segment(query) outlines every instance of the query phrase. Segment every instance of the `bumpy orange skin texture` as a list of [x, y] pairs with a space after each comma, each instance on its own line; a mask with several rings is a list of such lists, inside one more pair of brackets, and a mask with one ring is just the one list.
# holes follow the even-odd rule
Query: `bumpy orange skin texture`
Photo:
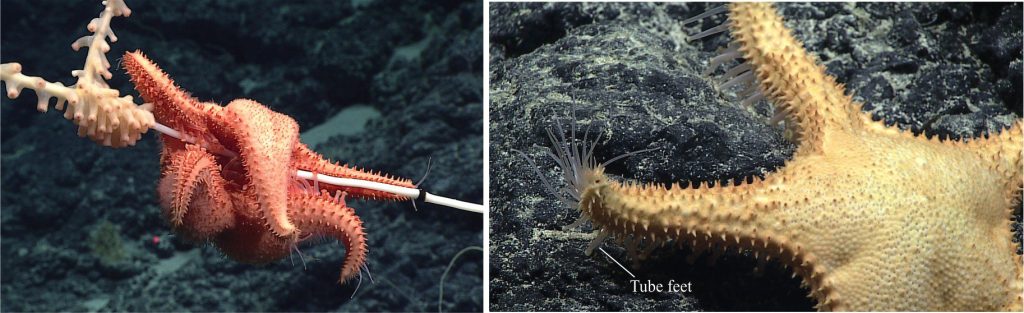
[[821, 310], [984, 310], [1022, 310], [1022, 261], [1012, 240], [1011, 211], [1018, 202], [1022, 179], [1022, 120], [995, 136], [963, 142], [930, 140], [873, 121], [807, 53], [768, 3], [730, 4], [729, 21], [733, 38], [739, 43], [747, 61], [754, 66], [762, 92], [788, 114], [786, 127], [798, 135], [799, 147], [792, 160], [775, 173], [742, 185], [688, 188], [622, 183], [605, 178], [584, 188], [579, 208], [598, 227], [620, 238], [641, 238], [655, 244], [671, 239], [700, 248], [712, 246], [753, 250], [758, 256], [781, 261], [802, 277]]
[[358, 275], [366, 260], [367, 253], [366, 236], [360, 219], [345, 202], [346, 195], [374, 199], [397, 200], [399, 196], [360, 189], [323, 185], [321, 190], [299, 187], [293, 174], [299, 169], [337, 177], [362, 179], [406, 187], [414, 187], [409, 180], [364, 171], [332, 163], [299, 142], [298, 127], [292, 118], [273, 111], [254, 101], [241, 99], [233, 101], [225, 107], [196, 100], [180, 89], [159, 68], [139, 52], [125, 54], [123, 64], [144, 100], [153, 103], [155, 120], [194, 139], [189, 143], [163, 135], [162, 176], [158, 189], [162, 208], [172, 227], [185, 237], [200, 242], [211, 241], [227, 255], [241, 262], [266, 263], [288, 256], [297, 242], [310, 237], [332, 237], [342, 242], [347, 250], [339, 279], [342, 283]]

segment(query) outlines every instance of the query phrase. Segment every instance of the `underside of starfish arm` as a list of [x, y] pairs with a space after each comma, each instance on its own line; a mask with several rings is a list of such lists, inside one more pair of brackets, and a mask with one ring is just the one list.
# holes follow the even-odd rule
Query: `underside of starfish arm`
[[[239, 220], [234, 227], [227, 229], [214, 239], [215, 246], [228, 257], [240, 262], [252, 264], [264, 264], [278, 260], [289, 255], [294, 244], [293, 238], [283, 238], [275, 235], [257, 218], [251, 218], [240, 214], [235, 216]], [[237, 202], [235, 206], [240, 206]]]
[[845, 92], [844, 87], [836, 82], [835, 78], [827, 74], [815, 58], [806, 52], [801, 42], [795, 39], [789, 29], [785, 27], [782, 20], [770, 3], [731, 3], [729, 7], [729, 26], [734, 42], [739, 45], [738, 50], [752, 67], [763, 94], [775, 103], [776, 110], [785, 114], [787, 128], [799, 138], [802, 150], [819, 151], [826, 150], [828, 131], [845, 128], [853, 122], [857, 122], [856, 115], [861, 110]]

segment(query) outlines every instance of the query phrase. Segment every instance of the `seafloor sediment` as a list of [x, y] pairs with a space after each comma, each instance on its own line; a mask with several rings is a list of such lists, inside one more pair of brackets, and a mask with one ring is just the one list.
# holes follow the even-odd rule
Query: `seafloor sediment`
[[[35, 111], [35, 96], [27, 90], [20, 98], [0, 103], [2, 135], [2, 193], [0, 197], [0, 307], [5, 311], [415, 311], [438, 310], [438, 282], [453, 256], [464, 247], [482, 245], [482, 216], [421, 203], [417, 212], [409, 202], [385, 203], [351, 200], [368, 233], [369, 267], [375, 283], [365, 279], [352, 299], [355, 282], [339, 287], [337, 280], [345, 248], [333, 241], [302, 247], [306, 266], [297, 257], [261, 266], [247, 265], [226, 258], [211, 245], [195, 245], [173, 237], [159, 209], [156, 193], [160, 144], [151, 131], [134, 147], [112, 150], [76, 136], [76, 127], [52, 109], [43, 115]], [[117, 62], [124, 50], [142, 50], [196, 98], [225, 104], [236, 98], [253, 99], [296, 119], [302, 131], [313, 129], [347, 107], [359, 105], [380, 114], [359, 132], [328, 136], [313, 148], [330, 158], [418, 180], [431, 160], [431, 174], [422, 187], [437, 194], [477, 203], [482, 203], [482, 1], [411, 2], [407, 1], [128, 1], [133, 15], [112, 20], [119, 39], [108, 55], [114, 64], [112, 86], [137, 96]], [[20, 61], [26, 73], [73, 84], [69, 71], [81, 67], [86, 54], [68, 48], [102, 8], [98, 0], [79, 1], [3, 1], [1, 38], [3, 62]], [[482, 254], [469, 252], [457, 261], [445, 280], [444, 311], [482, 311]], [[119, 253], [109, 253], [110, 243], [119, 237]]]
[[[772, 110], [764, 101], [749, 109], [715, 90], [717, 76], [701, 77], [707, 61], [729, 41], [725, 35], [688, 43], [685, 35], [720, 24], [724, 15], [685, 27], [680, 22], [709, 8], [703, 4], [589, 4], [495, 3], [490, 6], [490, 74], [491, 309], [496, 311], [733, 310], [810, 310], [814, 303], [789, 272], [770, 262], [762, 273], [754, 273], [755, 259], [730, 252], [714, 260], [704, 255], [689, 265], [690, 249], [656, 248], [651, 258], [630, 269], [637, 277], [692, 282], [693, 293], [633, 293], [629, 275], [600, 253], [584, 256], [590, 228], [562, 232], [580, 213], [561, 205], [550, 196], [532, 170], [512, 149], [522, 150], [535, 159], [549, 180], [557, 180], [560, 173], [541, 148], [548, 145], [545, 132], [560, 118], [566, 134], [573, 125], [581, 133], [590, 126], [589, 138], [605, 133], [595, 153], [599, 162], [630, 151], [658, 148], [611, 164], [606, 172], [628, 179], [662, 183], [717, 180], [767, 174], [785, 163], [795, 147], [784, 138], [781, 128], [766, 125]], [[1021, 116], [1022, 32], [1020, 4], [829, 4], [779, 4], [787, 25], [804, 44], [867, 110], [888, 123], [926, 135], [974, 137], [1006, 127]], [[619, 244], [604, 244], [606, 250], [623, 262], [627, 254]]]

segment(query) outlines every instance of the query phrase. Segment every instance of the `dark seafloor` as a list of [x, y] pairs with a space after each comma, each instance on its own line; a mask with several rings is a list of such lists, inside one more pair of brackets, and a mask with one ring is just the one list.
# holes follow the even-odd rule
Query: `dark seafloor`
[[[334, 240], [302, 248], [308, 268], [304, 269], [298, 257], [261, 266], [243, 264], [227, 258], [210, 245], [195, 245], [174, 237], [160, 213], [156, 193], [160, 144], [151, 130], [135, 147], [119, 149], [105, 148], [76, 135], [76, 127], [52, 109], [44, 115], [35, 111], [35, 93], [27, 91], [17, 100], [4, 99], [0, 105], [2, 136], [2, 187], [0, 220], [0, 311], [437, 311], [439, 281], [449, 262], [462, 248], [482, 245], [482, 215], [421, 203], [417, 212], [409, 202], [383, 203], [351, 200], [368, 231], [369, 265], [375, 284], [365, 279], [351, 300], [357, 283], [337, 284], [344, 248]], [[358, 104], [380, 114], [357, 133], [321, 128], [327, 139], [311, 147], [330, 158], [418, 180], [432, 157], [431, 172], [423, 187], [433, 193], [476, 203], [482, 203], [482, 1], [139, 1], [127, 0], [134, 13], [128, 18], [115, 17], [111, 26], [120, 39], [108, 55], [114, 65], [111, 85], [137, 97], [124, 73], [116, 64], [125, 50], [141, 49], [196, 98], [225, 104], [236, 98], [250, 98], [296, 119], [303, 133], [323, 123], [340, 111]], [[25, 73], [72, 85], [71, 70], [81, 67], [86, 54], [69, 49], [73, 40], [87, 34], [85, 26], [102, 8], [99, 0], [2, 1], [1, 8], [0, 61], [22, 63]], [[482, 311], [482, 254], [471, 251], [456, 261], [444, 284], [444, 311]]]
[[[780, 127], [766, 126], [770, 107], [763, 101], [750, 111], [714, 89], [715, 81], [701, 76], [707, 61], [730, 39], [725, 34], [687, 44], [684, 36], [722, 23], [723, 15], [684, 27], [680, 22], [709, 8], [706, 4], [594, 4], [492, 3], [490, 7], [490, 206], [490, 309], [497, 311], [548, 311], [811, 310], [814, 303], [789, 272], [770, 262], [763, 273], [754, 273], [754, 258], [731, 252], [715, 260], [703, 255], [692, 265], [686, 262], [690, 249], [658, 248], [632, 272], [641, 280], [692, 282], [692, 294], [632, 293], [628, 275], [599, 252], [588, 258], [583, 252], [591, 237], [589, 224], [581, 230], [561, 231], [579, 216], [578, 211], [566, 208], [550, 196], [532, 170], [512, 149], [522, 150], [538, 162], [543, 174], [556, 182], [561, 172], [543, 152], [548, 143], [545, 132], [559, 118], [568, 134], [574, 107], [579, 138], [590, 124], [590, 138], [604, 134], [595, 154], [598, 161], [641, 149], [660, 148], [613, 163], [605, 172], [647, 182], [705, 181], [763, 175], [783, 165], [795, 147], [785, 140]], [[1006, 127], [1021, 116], [1022, 39], [1021, 4], [831, 3], [827, 4], [779, 4], [787, 25], [843, 84], [875, 116], [917, 133], [974, 137]], [[602, 246], [629, 267], [623, 247], [610, 241]], [[1015, 237], [1020, 237], [1020, 211], [1018, 207]]]

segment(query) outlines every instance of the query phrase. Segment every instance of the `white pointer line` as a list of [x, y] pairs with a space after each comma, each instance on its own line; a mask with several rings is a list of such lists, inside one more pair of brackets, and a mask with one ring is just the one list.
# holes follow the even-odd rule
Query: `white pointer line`
[[611, 260], [616, 264], [619, 266], [629, 274], [632, 278], [636, 278], [636, 276], [627, 269], [611, 256], [601, 247], [597, 248], [603, 253]]

